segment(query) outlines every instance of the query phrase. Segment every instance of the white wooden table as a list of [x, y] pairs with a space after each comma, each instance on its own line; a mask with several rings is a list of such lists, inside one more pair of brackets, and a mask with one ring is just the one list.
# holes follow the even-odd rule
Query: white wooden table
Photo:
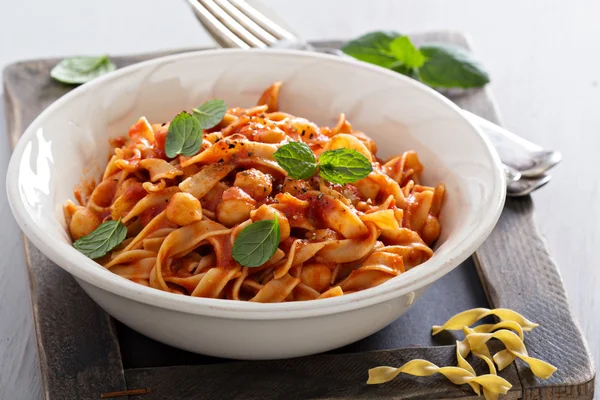
[[[596, 359], [600, 359], [600, 272], [594, 252], [600, 243], [600, 176], [597, 165], [600, 149], [600, 23], [600, 2], [592, 0], [507, 0], [492, 3], [475, 0], [423, 0], [419, 1], [379, 0], [269, 0], [264, 2], [306, 39], [349, 38], [371, 30], [392, 29], [404, 32], [446, 29], [467, 31], [471, 34], [479, 57], [490, 71], [493, 80], [491, 87], [498, 101], [505, 125], [510, 129], [546, 147], [559, 149], [565, 159], [553, 173], [553, 181], [534, 195], [538, 223], [559, 265], [576, 315]], [[103, 53], [120, 54], [210, 45], [212, 41], [195, 20], [185, 1], [157, 0], [150, 2], [142, 0], [87, 2], [72, 0], [54, 0], [50, 2], [0, 2], [0, 68], [19, 59], [65, 55]], [[4, 126], [0, 126], [0, 253], [0, 399], [38, 399], [42, 397], [20, 233], [6, 202], [5, 173], [10, 153]]]

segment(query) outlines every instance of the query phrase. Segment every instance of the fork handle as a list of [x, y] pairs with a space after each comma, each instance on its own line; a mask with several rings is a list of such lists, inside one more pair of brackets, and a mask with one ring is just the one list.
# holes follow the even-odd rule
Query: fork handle
[[503, 163], [519, 171], [522, 177], [527, 178], [541, 177], [548, 170], [561, 161], [561, 154], [556, 151], [544, 149], [538, 145], [528, 141], [497, 125], [468, 111], [463, 109], [464, 116], [481, 129], [484, 134], [492, 143], [496, 149]]

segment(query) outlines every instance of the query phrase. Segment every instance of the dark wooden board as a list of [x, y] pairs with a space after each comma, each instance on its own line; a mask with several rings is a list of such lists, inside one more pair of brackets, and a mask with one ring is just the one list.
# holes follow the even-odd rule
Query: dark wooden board
[[[426, 358], [440, 365], [455, 364], [453, 336], [448, 334], [433, 338], [428, 334], [431, 326], [466, 308], [486, 306], [514, 308], [543, 325], [527, 335], [527, 345], [532, 355], [548, 360], [560, 368], [550, 381], [533, 379], [528, 369], [521, 364], [507, 368], [502, 374], [514, 385], [507, 398], [532, 398], [591, 399], [593, 395], [594, 368], [586, 344], [571, 314], [560, 276], [532, 220], [533, 206], [529, 198], [516, 200], [509, 199], [498, 226], [476, 254], [477, 271], [471, 259], [434, 284], [409, 312], [388, 327], [366, 339], [326, 354], [289, 360], [252, 362], [236, 362], [188, 353], [153, 341], [115, 321], [89, 299], [71, 277], [25, 240], [32, 303], [40, 356], [45, 399], [97, 399], [103, 392], [149, 387], [155, 391], [149, 395], [129, 397], [138, 399], [287, 398], [473, 398], [473, 394], [468, 387], [456, 387], [441, 377], [417, 378], [405, 376], [389, 384], [371, 387], [364, 384], [367, 368], [382, 364], [399, 365], [411, 358]], [[4, 70], [5, 103], [8, 129], [13, 146], [28, 124], [47, 106], [71, 89], [49, 79], [49, 71], [58, 60], [22, 61], [11, 65]], [[477, 90], [450, 97], [460, 106], [497, 123], [497, 112], [487, 90]], [[415, 42], [442, 41], [470, 47], [465, 35], [449, 32], [415, 35]], [[120, 67], [166, 54], [156, 53], [113, 58]], [[330, 48], [340, 43], [323, 43]]]
[[[441, 374], [425, 378], [413, 377], [405, 375], [385, 385], [365, 385], [366, 369], [382, 365], [400, 365], [412, 359], [425, 357], [437, 365], [456, 365], [455, 346], [420, 347], [347, 354], [323, 355], [276, 361], [242, 362], [214, 365], [209, 368], [202, 366], [168, 367], [126, 370], [127, 383], [132, 387], [153, 387], [153, 394], [138, 397], [142, 400], [174, 399], [183, 398], [187, 400], [216, 399], [222, 400], [233, 399], [261, 400], [266, 399], [355, 399], [359, 398], [382, 399], [477, 399], [476, 395], [467, 385], [459, 386], [451, 385]], [[521, 399], [521, 391], [516, 371], [508, 368], [499, 374], [515, 384], [505, 399]], [[479, 372], [484, 372], [485, 368], [480, 364]]]
[[[595, 373], [588, 347], [576, 321], [571, 313], [562, 280], [545, 244], [533, 222], [533, 203], [529, 197], [517, 200], [513, 199], [506, 204], [502, 217], [491, 236], [476, 253], [475, 257], [491, 303], [516, 310], [534, 319], [541, 326], [527, 335], [527, 350], [531, 356], [543, 359], [559, 367], [550, 380], [542, 380], [534, 377], [524, 363], [516, 363], [523, 388], [524, 399], [581, 398], [578, 396], [593, 396], [594, 378]], [[518, 279], [514, 279], [507, 285], [507, 278], [515, 273], [515, 268], [519, 271]], [[495, 268], [485, 268], [484, 266], [493, 264]]]

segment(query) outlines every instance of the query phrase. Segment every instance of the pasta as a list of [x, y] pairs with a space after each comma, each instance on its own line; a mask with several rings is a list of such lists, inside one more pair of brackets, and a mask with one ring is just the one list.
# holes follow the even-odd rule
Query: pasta
[[482, 375], [478, 376], [464, 368], [451, 366], [443, 367], [439, 367], [428, 361], [419, 359], [415, 359], [408, 362], [399, 368], [385, 367], [378, 367], [370, 370], [368, 384], [374, 384], [383, 383], [395, 378], [398, 374], [403, 373], [418, 376], [429, 376], [438, 373], [442, 374], [454, 384], [461, 385], [466, 383], [480, 385], [493, 392], [504, 394], [508, 392], [512, 386], [509, 382], [495, 374]]
[[[494, 361], [498, 364], [500, 369], [502, 369], [513, 361], [516, 356], [528, 364], [533, 374], [542, 379], [547, 379], [556, 371], [555, 367], [546, 362], [529, 356], [523, 342], [516, 334], [511, 331], [504, 329], [491, 333], [474, 333], [467, 335], [467, 339], [472, 347], [480, 348], [489, 340], [493, 338], [500, 340], [506, 346], [506, 351], [494, 355]], [[501, 359], [507, 357], [507, 355], [510, 357], [508, 362]]]
[[[70, 201], [64, 207], [68, 230], [77, 247], [78, 240], [115, 240], [94, 237], [97, 228], [108, 221], [119, 221], [114, 230], [123, 229], [123, 240], [96, 261], [111, 271], [134, 282], [171, 293], [201, 297], [259, 302], [303, 301], [333, 297], [377, 286], [428, 260], [433, 254], [432, 245], [440, 235], [439, 217], [445, 194], [445, 185], [426, 186], [419, 180], [423, 167], [413, 150], [385, 160], [378, 158], [376, 143], [363, 132], [355, 130], [342, 113], [333, 127], [320, 127], [313, 122], [279, 111], [278, 99], [281, 83], [275, 83], [265, 91], [254, 108], [225, 108], [210, 128], [201, 125], [201, 140], [192, 143], [193, 136], [170, 137], [174, 126], [189, 115], [178, 115], [170, 123], [152, 124], [143, 116], [130, 128], [128, 136], [110, 140], [114, 151], [99, 182], [90, 193], [79, 193], [80, 205]], [[246, 230], [262, 221], [279, 235], [271, 254], [258, 266], [242, 265], [235, 255], [236, 240]], [[296, 179], [278, 156], [284, 146], [293, 143], [301, 144], [317, 162], [310, 177]], [[350, 156], [363, 170], [367, 162], [368, 171], [358, 179], [336, 183], [340, 177], [323, 162], [325, 155]], [[342, 172], [355, 176], [359, 173], [349, 167]], [[206, 120], [186, 120], [192, 127]]]
[[[383, 366], [370, 369], [367, 384], [381, 384], [391, 380], [401, 373], [409, 374], [417, 376], [427, 376], [437, 373], [441, 373], [453, 383], [459, 385], [468, 384], [479, 397], [482, 390], [486, 400], [497, 400], [500, 394], [506, 394], [512, 386], [509, 382], [497, 375], [497, 371], [502, 370], [518, 357], [528, 364], [533, 374], [542, 379], [549, 379], [557, 369], [549, 363], [529, 356], [523, 341], [523, 332], [532, 330], [539, 325], [528, 320], [520, 314], [510, 309], [494, 309], [478, 308], [464, 311], [453, 316], [443, 326], [433, 326], [432, 331], [433, 336], [444, 330], [459, 330], [458, 325], [463, 324], [462, 329], [466, 339], [456, 342], [456, 350], [457, 366], [439, 367], [425, 360], [418, 359], [412, 360], [398, 368]], [[484, 361], [489, 369], [489, 374], [477, 376], [475, 371], [467, 359], [470, 353]], [[502, 321], [496, 324], [485, 324], [473, 327], [468, 327], [487, 315], [497, 315]], [[498, 339], [506, 348], [492, 356], [486, 344], [491, 339]]]
[[[510, 309], [504, 309], [500, 308], [496, 309], [477, 308], [475, 309], [471, 309], [457, 314], [448, 320], [446, 323], [441, 326], [432, 326], [432, 335], [436, 335], [444, 330], [458, 330], [463, 329], [464, 326], [470, 326], [481, 319], [488, 316], [493, 315], [497, 316], [503, 321], [513, 321], [519, 325], [522, 329], [522, 331], [529, 331], [538, 326], [539, 325], [528, 320], [526, 318]], [[481, 330], [486, 328], [477, 328]]]

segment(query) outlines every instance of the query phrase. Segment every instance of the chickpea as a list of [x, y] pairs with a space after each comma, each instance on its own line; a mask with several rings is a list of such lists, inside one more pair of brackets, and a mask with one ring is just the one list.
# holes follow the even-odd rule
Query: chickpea
[[216, 211], [216, 215], [219, 222], [228, 227], [232, 227], [249, 219], [251, 211], [256, 210], [256, 201], [245, 192], [239, 188], [234, 186], [229, 188], [223, 192], [222, 200], [218, 205]]
[[329, 288], [330, 284], [331, 276], [331, 270], [326, 265], [322, 264], [309, 264], [303, 266], [302, 271], [300, 277], [303, 283], [321, 293], [325, 290]]
[[271, 194], [272, 190], [272, 180], [271, 176], [253, 168], [236, 173], [234, 184], [234, 186], [238, 187], [244, 191], [256, 200], [261, 201]]
[[287, 239], [290, 235], [290, 225], [288, 220], [284, 214], [280, 211], [268, 205], [261, 205], [257, 210], [252, 212], [251, 215], [253, 222], [256, 222], [262, 220], [274, 220], [276, 215], [278, 220], [280, 231], [280, 243]]
[[70, 222], [69, 227], [70, 233], [73, 240], [76, 240], [91, 233], [93, 231], [101, 224], [100, 218], [90, 210], [84, 207], [78, 207], [76, 212], [74, 213]]
[[174, 223], [181, 226], [189, 224], [198, 221], [202, 219], [202, 207], [199, 200], [190, 194], [189, 193], [179, 192], [181, 193], [176, 193], [172, 196], [166, 209], [166, 215], [169, 220]]

